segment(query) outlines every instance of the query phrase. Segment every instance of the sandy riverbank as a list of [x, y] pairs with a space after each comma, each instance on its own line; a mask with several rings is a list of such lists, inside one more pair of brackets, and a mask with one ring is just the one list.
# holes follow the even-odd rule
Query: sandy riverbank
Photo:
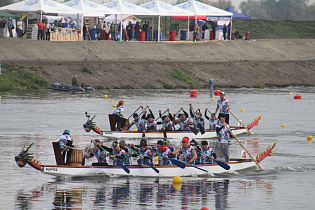
[[[252, 87], [259, 83], [268, 86], [315, 85], [315, 40], [270, 40], [214, 42], [186, 43], [181, 42], [171, 43], [157, 43], [100, 41], [94, 42], [87, 41], [83, 42], [49, 42], [6, 38], [0, 40], [0, 62], [14, 63], [22, 66], [26, 69], [31, 69], [44, 76], [51, 82], [58, 82], [71, 83], [71, 79], [76, 73], [80, 81], [95, 87], [104, 88], [190, 88], [190, 84], [172, 77], [171, 72], [180, 70], [190, 77], [198, 87], [206, 87], [210, 78], [214, 80], [217, 87]], [[84, 65], [94, 73], [91, 74], [80, 72]]]

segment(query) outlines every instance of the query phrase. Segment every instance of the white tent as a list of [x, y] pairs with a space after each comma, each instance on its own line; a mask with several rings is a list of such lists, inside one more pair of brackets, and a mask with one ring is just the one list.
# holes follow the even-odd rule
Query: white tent
[[160, 39], [160, 16], [193, 16], [194, 14], [194, 13], [187, 10], [184, 10], [182, 9], [171, 5], [157, 0], [154, 0], [152, 1], [141, 5], [139, 6], [155, 12], [159, 14], [158, 25], [158, 42]]
[[190, 0], [181, 4], [176, 5], [176, 7], [192, 12], [195, 16], [200, 15], [212, 16], [219, 17], [225, 16], [228, 17], [232, 17], [233, 15], [234, 14], [221, 9], [208, 5], [194, 0]]
[[116, 15], [111, 15], [105, 18], [106, 23], [107, 22], [116, 22], [116, 18], [120, 20], [121, 18], [123, 22], [126, 22], [131, 21], [132, 24], [136, 24], [136, 22], [141, 21], [140, 19], [134, 16], [130, 15], [117, 15], [117, 18]]
[[[116, 0], [111, 2], [110, 2], [103, 5], [104, 6], [113, 9], [117, 10], [121, 13], [119, 14], [130, 15], [146, 15], [150, 16], [154, 15], [158, 15], [158, 13], [146, 9], [142, 7], [138, 6], [135, 5], [122, 0]], [[120, 35], [122, 41], [122, 19], [120, 19]]]
[[73, 0], [65, 3], [63, 4], [65, 5], [72, 8], [76, 9], [82, 12], [82, 15], [88, 17], [101, 17], [105, 15], [106, 14], [120, 14], [120, 12], [116, 10], [108, 8], [90, 1], [88, 0]]
[[75, 9], [71, 8], [59, 3], [49, 0], [27, 0], [19, 2], [9, 5], [0, 8], [0, 10], [4, 10], [22, 12], [35, 12], [48, 13], [69, 14], [76, 14], [81, 13], [81, 12]]

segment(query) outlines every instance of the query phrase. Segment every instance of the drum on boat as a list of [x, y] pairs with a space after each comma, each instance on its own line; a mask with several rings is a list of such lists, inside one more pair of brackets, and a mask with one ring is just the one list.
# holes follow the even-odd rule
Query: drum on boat
[[74, 166], [82, 166], [83, 152], [83, 150], [73, 149], [69, 162], [69, 165]]

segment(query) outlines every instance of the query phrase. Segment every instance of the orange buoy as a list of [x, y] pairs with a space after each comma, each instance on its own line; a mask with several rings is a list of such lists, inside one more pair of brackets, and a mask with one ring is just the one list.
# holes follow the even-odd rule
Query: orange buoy
[[219, 96], [221, 91], [222, 90], [215, 90], [214, 93], [215, 96]]
[[191, 90], [190, 93], [190, 97], [197, 97], [198, 93], [197, 90]]
[[297, 94], [294, 96], [294, 99], [301, 99], [301, 95]]

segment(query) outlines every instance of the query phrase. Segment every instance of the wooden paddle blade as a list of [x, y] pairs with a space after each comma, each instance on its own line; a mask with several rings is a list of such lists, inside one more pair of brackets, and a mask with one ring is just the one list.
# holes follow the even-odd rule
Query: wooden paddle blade
[[147, 163], [156, 173], [159, 173], [159, 170], [152, 165], [153, 164]]
[[189, 165], [197, 169], [201, 170], [205, 172], [209, 172], [206, 170], [193, 165]]
[[114, 160], [117, 164], [119, 166], [127, 173], [129, 174], [130, 172], [130, 170], [119, 161], [115, 158]]
[[173, 158], [168, 158], [173, 164], [183, 169], [186, 167], [186, 164], [183, 162], [177, 160]]
[[196, 136], [198, 133], [198, 129], [196, 129], [192, 127], [190, 127], [190, 129]]
[[226, 170], [229, 170], [230, 168], [230, 166], [229, 165], [215, 159], [213, 160], [220, 166]]

